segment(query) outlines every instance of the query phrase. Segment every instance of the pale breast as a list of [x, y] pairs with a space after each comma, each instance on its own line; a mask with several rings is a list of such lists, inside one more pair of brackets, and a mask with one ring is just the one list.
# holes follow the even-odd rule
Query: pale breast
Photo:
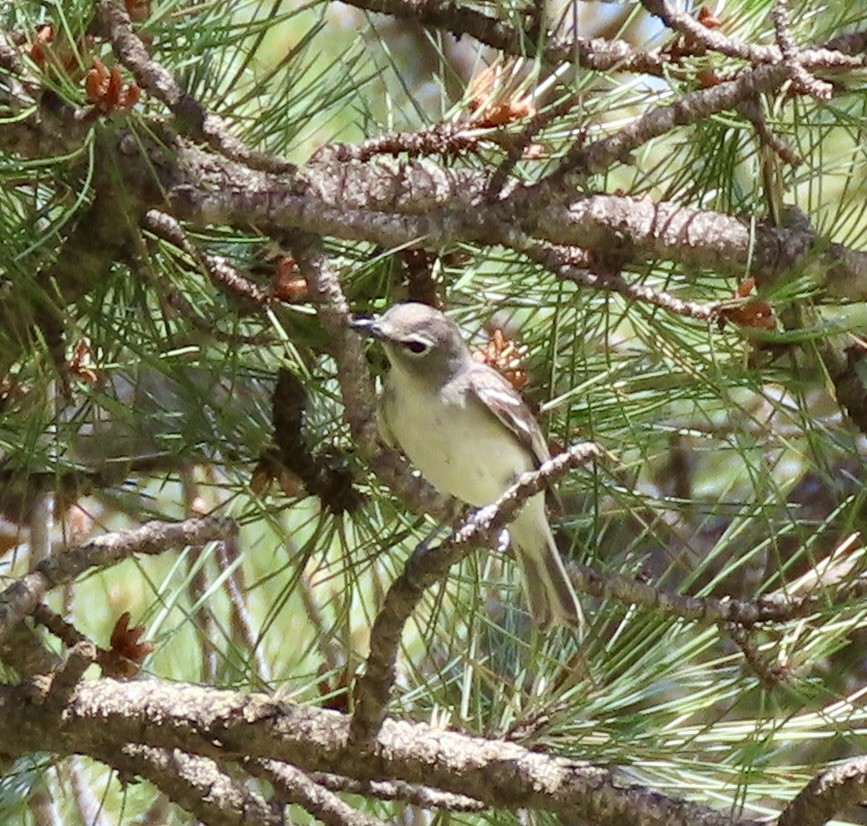
[[435, 488], [476, 507], [492, 503], [511, 485], [520, 474], [532, 469], [533, 465], [529, 452], [515, 440], [504, 425], [480, 407], [480, 402], [465, 394], [458, 395], [448, 406], [436, 403], [417, 388], [402, 387], [400, 393], [388, 393], [383, 401], [383, 414], [389, 429], [412, 463]]

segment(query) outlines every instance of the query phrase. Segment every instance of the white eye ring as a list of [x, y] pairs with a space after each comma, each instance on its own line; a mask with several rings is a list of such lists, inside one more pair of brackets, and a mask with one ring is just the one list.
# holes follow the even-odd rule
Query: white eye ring
[[432, 346], [429, 342], [419, 339], [408, 339], [402, 342], [401, 342], [404, 348], [414, 355], [422, 355], [428, 351]]

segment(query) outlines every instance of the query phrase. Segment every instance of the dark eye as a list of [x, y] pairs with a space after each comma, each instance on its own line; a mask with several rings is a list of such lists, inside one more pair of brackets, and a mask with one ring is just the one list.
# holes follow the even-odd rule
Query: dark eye
[[427, 342], [415, 339], [416, 340], [408, 340], [403, 342], [403, 346], [413, 354], [420, 355], [427, 351], [430, 346]]

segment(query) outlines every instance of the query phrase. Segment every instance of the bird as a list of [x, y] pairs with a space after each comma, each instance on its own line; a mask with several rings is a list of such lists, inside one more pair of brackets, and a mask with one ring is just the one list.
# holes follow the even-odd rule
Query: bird
[[[380, 341], [390, 365], [378, 403], [378, 428], [385, 443], [400, 448], [424, 477], [439, 491], [477, 508], [492, 504], [526, 472], [535, 469], [551, 456], [540, 426], [517, 390], [496, 369], [474, 360], [456, 324], [439, 310], [417, 301], [394, 304], [378, 317], [355, 316], [349, 323], [355, 331]], [[555, 542], [546, 514], [544, 493], [529, 498], [509, 527], [510, 543], [520, 570], [532, 620], [544, 631], [560, 625], [584, 632], [585, 622], [582, 609]]]

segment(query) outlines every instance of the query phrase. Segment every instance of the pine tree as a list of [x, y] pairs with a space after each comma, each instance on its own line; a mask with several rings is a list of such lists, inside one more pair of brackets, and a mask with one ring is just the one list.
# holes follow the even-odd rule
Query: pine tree
[[[857, 823], [865, 779], [863, 621], [864, 434], [867, 430], [863, 160], [867, 13], [859, 4], [765, 1], [683, 11], [667, 0], [628, 4], [366, 0], [336, 3], [22, 2], [0, 4], [0, 543], [5, 570], [1, 604], [0, 821], [30, 823], [514, 822], [620, 824]], [[439, 306], [458, 322], [477, 358], [500, 370], [535, 410], [556, 456], [491, 509], [459, 511], [377, 436], [374, 395], [387, 367], [381, 351], [358, 338], [347, 322], [408, 299]], [[550, 519], [590, 622], [586, 637], [532, 626], [503, 528], [529, 495], [557, 486]]]

